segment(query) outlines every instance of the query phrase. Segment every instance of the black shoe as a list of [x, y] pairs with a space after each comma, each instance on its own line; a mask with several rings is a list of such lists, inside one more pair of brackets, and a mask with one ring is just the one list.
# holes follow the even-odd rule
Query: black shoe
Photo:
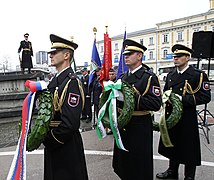
[[157, 175], [155, 176], [160, 179], [178, 179], [178, 173], [177, 173], [172, 170], [168, 169], [164, 172], [155, 174]]

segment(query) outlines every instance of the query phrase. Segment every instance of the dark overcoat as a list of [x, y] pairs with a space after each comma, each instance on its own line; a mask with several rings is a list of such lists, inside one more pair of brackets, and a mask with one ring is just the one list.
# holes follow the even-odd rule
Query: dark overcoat
[[94, 105], [99, 106], [100, 94], [101, 96], [102, 90], [102, 86], [100, 82], [100, 79], [98, 78], [96, 78], [93, 82], [92, 94], [93, 94], [92, 100]]
[[[207, 75], [201, 71], [193, 68], [191, 65], [183, 74], [179, 75], [176, 69], [169, 73], [167, 77], [165, 86], [164, 91], [171, 89], [173, 90], [171, 91], [182, 96], [183, 111], [182, 116], [178, 123], [172, 128], [168, 130], [170, 139], [174, 147], [165, 147], [160, 138], [159, 149], [159, 153], [164, 156], [178, 163], [185, 164], [196, 165], [196, 166], [201, 164], [200, 142], [197, 117], [196, 106], [207, 103], [211, 100], [209, 85]], [[172, 109], [172, 105], [167, 102], [166, 107], [166, 118], [168, 118], [171, 113]], [[193, 93], [189, 91], [189, 85], [190, 85], [192, 89]], [[185, 82], [188, 82], [188, 85], [185, 86]], [[187, 88], [188, 92], [185, 92]]]
[[92, 113], [91, 102], [91, 93], [88, 86], [89, 80], [89, 76], [88, 74], [86, 75], [81, 77], [81, 81], [83, 85], [84, 95], [85, 93], [85, 105], [82, 112], [82, 117], [87, 118], [87, 115], [88, 117], [91, 121], [92, 117]]
[[[113, 167], [115, 172], [121, 179], [126, 180], [153, 180], [153, 138], [152, 117], [151, 113], [146, 115], [136, 116], [132, 116], [130, 121], [124, 128], [120, 130], [120, 133], [123, 144], [128, 151], [121, 150], [117, 147], [115, 142], [114, 150], [113, 159]], [[143, 66], [142, 68], [137, 71], [133, 74], [129, 76], [126, 72], [121, 79], [127, 82], [134, 87], [140, 92], [135, 94], [135, 111], [158, 111], [161, 106], [161, 100], [160, 85], [158, 79], [155, 74], [146, 70]]]
[[63, 104], [61, 108], [62, 111], [56, 111], [53, 119], [50, 124], [54, 124], [53, 121], [59, 122], [58, 125], [50, 127], [50, 131], [46, 137], [43, 143], [45, 145], [44, 162], [44, 180], [87, 180], [88, 178], [86, 164], [85, 160], [84, 149], [81, 135], [79, 131], [80, 125], [80, 117], [83, 103], [80, 90], [81, 82], [77, 80], [71, 68], [69, 68], [64, 71], [58, 76], [53, 78], [48, 87], [53, 94], [57, 86], [58, 88], [59, 97], [60, 97], [68, 81], [71, 80], [68, 86], [65, 96]]
[[24, 40], [20, 42], [20, 45], [18, 49], [18, 53], [20, 53], [22, 49], [21, 67], [22, 68], [31, 68], [33, 67], [32, 60], [33, 53], [32, 44], [30, 41], [26, 41]]

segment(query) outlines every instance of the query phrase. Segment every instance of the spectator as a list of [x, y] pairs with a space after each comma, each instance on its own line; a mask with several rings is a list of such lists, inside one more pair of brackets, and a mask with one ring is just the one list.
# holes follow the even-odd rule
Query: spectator
[[100, 83], [100, 79], [101, 69], [99, 66], [95, 71], [96, 75], [95, 79], [92, 84], [92, 105], [94, 105], [94, 125], [95, 123], [95, 114], [98, 119], [99, 106], [100, 94], [101, 96], [102, 90], [102, 85]]
[[84, 108], [82, 112], [82, 116], [81, 118], [82, 120], [86, 120], [87, 123], [91, 122], [92, 118], [92, 114], [91, 101], [91, 93], [90, 93], [88, 85], [89, 81], [89, 76], [87, 68], [86, 67], [82, 69], [82, 74], [81, 81], [83, 85], [83, 88], [85, 96], [85, 103]]

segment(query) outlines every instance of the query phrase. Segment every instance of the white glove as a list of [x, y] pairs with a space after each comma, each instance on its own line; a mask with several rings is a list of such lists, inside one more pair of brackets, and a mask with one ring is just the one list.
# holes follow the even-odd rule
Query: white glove
[[121, 91], [118, 91], [119, 97], [118, 95], [117, 100], [122, 101], [124, 101], [124, 97]]
[[182, 101], [182, 96], [181, 96], [177, 94], [174, 94], [180, 99], [178, 100]]

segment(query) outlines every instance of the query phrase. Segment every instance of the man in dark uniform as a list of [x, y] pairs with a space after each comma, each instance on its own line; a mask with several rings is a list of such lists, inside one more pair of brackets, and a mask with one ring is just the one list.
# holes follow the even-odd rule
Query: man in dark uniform
[[91, 91], [92, 97], [92, 103], [94, 106], [94, 122], [93, 122], [95, 125], [95, 114], [98, 119], [99, 105], [100, 96], [102, 92], [102, 86], [100, 82], [100, 79], [101, 69], [102, 68], [98, 67], [97, 68], [95, 71], [96, 74], [95, 77], [94, 81], [92, 83], [92, 87]]
[[[159, 153], [165, 157], [169, 158], [169, 168], [165, 172], [156, 174], [156, 177], [160, 179], [178, 179], [178, 172], [179, 164], [185, 164], [185, 173], [184, 171], [185, 180], [193, 180], [195, 176], [196, 166], [201, 165], [201, 160], [200, 143], [198, 125], [196, 107], [197, 105], [204, 104], [210, 102], [211, 97], [208, 79], [207, 75], [203, 72], [188, 65], [189, 60], [193, 51], [193, 50], [185, 46], [177, 44], [172, 47], [172, 51], [174, 55], [174, 63], [176, 68], [168, 74], [166, 79], [166, 83], [164, 87], [164, 91], [171, 89], [180, 99], [183, 105], [183, 111], [182, 116], [178, 123], [172, 128], [168, 130], [170, 139], [174, 147], [165, 147], [160, 137], [159, 146]], [[166, 120], [171, 113], [172, 109], [172, 105], [167, 101], [166, 108]]]
[[75, 74], [71, 67], [71, 61], [73, 57], [74, 50], [79, 46], [72, 41], [65, 39], [55, 35], [51, 34], [50, 36], [50, 40], [52, 43], [51, 51], [49, 52], [52, 66], [55, 66], [58, 72], [48, 85], [48, 89], [50, 90], [53, 95], [54, 116], [52, 121], [50, 123], [50, 130], [43, 143], [45, 145], [44, 156], [44, 180], [69, 180], [73, 179], [78, 180], [87, 180], [88, 178], [83, 144], [81, 135], [79, 131], [80, 125], [80, 118], [83, 106], [84, 106], [84, 94], [81, 82]]
[[147, 49], [146, 47], [130, 39], [127, 39], [123, 42], [125, 62], [129, 69], [127, 73], [123, 74], [120, 78], [124, 81], [128, 82], [135, 90], [135, 108], [131, 119], [129, 123], [122, 129], [120, 131], [121, 138], [124, 146], [128, 151], [121, 150], [115, 144], [114, 148], [113, 159], [113, 167], [116, 174], [123, 180], [153, 180], [153, 133], [152, 116], [151, 118], [152, 111], [157, 111], [160, 109], [162, 100], [161, 101], [161, 96], [160, 85], [157, 76], [153, 73], [145, 69], [142, 64], [142, 60], [144, 53]]
[[[108, 72], [109, 76], [109, 81], [116, 82], [116, 73], [114, 69], [113, 68], [112, 66], [109, 70], [109, 74]], [[113, 133], [110, 128], [106, 128], [107, 134], [108, 135], [114, 134]]]
[[109, 71], [109, 80], [113, 82], [117, 81], [116, 80], [116, 73], [114, 69], [112, 68], [110, 68]]
[[81, 119], [83, 120], [87, 119], [86, 121], [87, 123], [91, 122], [92, 118], [92, 114], [91, 101], [91, 91], [90, 93], [88, 85], [89, 81], [89, 76], [88, 71], [86, 67], [85, 66], [82, 70], [82, 74], [81, 81], [83, 85], [83, 88], [85, 96], [85, 104], [82, 112], [82, 116]]
[[29, 34], [27, 33], [25, 33], [24, 36], [25, 40], [21, 41], [20, 44], [19, 49], [18, 47], [18, 51], [19, 55], [20, 53], [22, 49], [22, 57], [20, 57], [20, 54], [19, 56], [20, 60], [20, 65], [23, 73], [24, 75], [25, 68], [28, 68], [28, 73], [31, 73], [31, 68], [33, 67], [32, 60], [33, 53], [32, 44], [30, 41], [28, 41]]

